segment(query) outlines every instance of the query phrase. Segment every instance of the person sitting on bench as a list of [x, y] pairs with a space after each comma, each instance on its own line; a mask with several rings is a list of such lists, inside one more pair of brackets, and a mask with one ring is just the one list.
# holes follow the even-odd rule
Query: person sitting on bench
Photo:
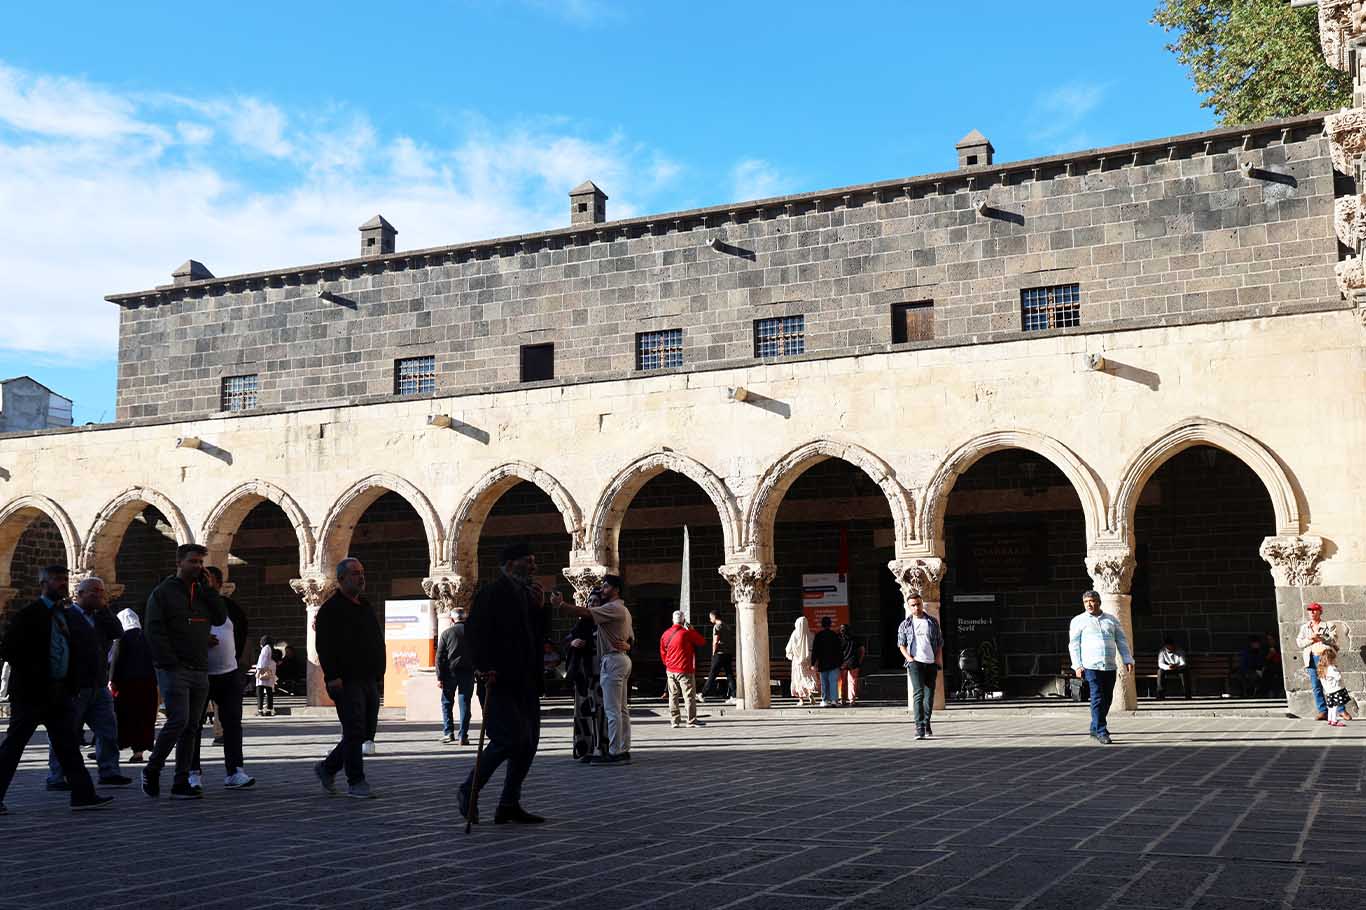
[[1169, 637], [1164, 639], [1162, 648], [1157, 656], [1157, 675], [1156, 698], [1160, 700], [1165, 698], [1167, 681], [1170, 676], [1179, 676], [1182, 682], [1185, 698], [1191, 699], [1192, 692], [1188, 666], [1185, 655], [1175, 644], [1173, 639]]

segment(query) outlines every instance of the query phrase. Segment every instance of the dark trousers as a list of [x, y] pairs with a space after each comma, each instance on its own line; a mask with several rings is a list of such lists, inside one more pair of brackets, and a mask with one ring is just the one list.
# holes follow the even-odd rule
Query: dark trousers
[[379, 689], [377, 679], [363, 680], [344, 680], [340, 690], [329, 689], [329, 695], [333, 698], [342, 730], [342, 738], [324, 761], [324, 770], [331, 776], [345, 768], [348, 783], [357, 783], [365, 780], [362, 747], [376, 727], [379, 707]]
[[6, 737], [0, 745], [0, 802], [4, 798], [25, 748], [40, 725], [46, 728], [48, 738], [64, 776], [71, 786], [71, 804], [75, 805], [92, 801], [96, 796], [93, 783], [80, 755], [80, 740], [76, 730], [75, 702], [70, 696], [55, 696], [41, 703], [11, 702], [11, 714]]
[[159, 774], [172, 750], [175, 754], [174, 784], [186, 784], [197, 749], [208, 692], [208, 675], [206, 671], [157, 669], [157, 678], [166, 712], [166, 719], [157, 736], [145, 768], [147, 774], [154, 777]]
[[1189, 673], [1189, 668], [1184, 667], [1179, 669], [1158, 669], [1156, 694], [1159, 699], [1165, 697], [1168, 680], [1172, 677], [1179, 677], [1182, 682], [1184, 696], [1189, 699], [1192, 695]]
[[911, 691], [913, 714], [917, 732], [924, 732], [931, 724], [935, 696], [938, 668], [935, 664], [909, 661], [907, 667], [908, 678]]
[[709, 697], [712, 693], [719, 674], [724, 671], [727, 681], [728, 688], [726, 698], [733, 698], [735, 694], [735, 677], [733, 659], [732, 655], [724, 653], [713, 654], [709, 675], [701, 694]]
[[[513, 807], [520, 804], [522, 786], [537, 753], [540, 731], [540, 699], [536, 692], [502, 689], [496, 684], [487, 688], [482, 695], [483, 723], [488, 742], [479, 763], [478, 789], [482, 790], [500, 764], [507, 762], [507, 770], [499, 806]], [[461, 787], [469, 795], [474, 773], [472, 769]]]
[[256, 685], [258, 712], [269, 709], [273, 711], [274, 693], [275, 690], [273, 686]]
[[443, 736], [453, 736], [456, 729], [455, 712], [458, 708], [459, 726], [459, 736], [462, 740], [468, 737], [470, 718], [471, 699], [474, 687], [474, 670], [458, 671], [442, 683], [441, 703], [443, 719]]
[[[223, 731], [223, 747], [226, 776], [230, 776], [243, 765], [243, 743], [241, 682], [238, 672], [233, 672], [209, 676], [209, 700], [215, 704], [219, 723]], [[195, 737], [193, 768], [202, 771], [200, 760], [201, 737]]]
[[1084, 676], [1089, 688], [1091, 713], [1091, 726], [1090, 731], [1093, 735], [1103, 733], [1108, 734], [1107, 719], [1112, 703], [1117, 671], [1084, 669]]

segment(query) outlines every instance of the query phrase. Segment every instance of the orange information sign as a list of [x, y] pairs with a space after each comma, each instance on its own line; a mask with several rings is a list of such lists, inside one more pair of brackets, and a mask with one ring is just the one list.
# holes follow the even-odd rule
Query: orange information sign
[[386, 671], [384, 691], [384, 703], [386, 707], [406, 707], [406, 693], [404, 684], [412, 667], [433, 667], [435, 658], [435, 640], [432, 603], [428, 600], [386, 601], [384, 630], [386, 657]]

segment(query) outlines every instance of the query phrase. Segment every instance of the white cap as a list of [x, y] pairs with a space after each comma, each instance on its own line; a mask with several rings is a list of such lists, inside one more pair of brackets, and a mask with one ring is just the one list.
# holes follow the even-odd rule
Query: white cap
[[674, 624], [682, 624], [684, 617], [682, 611], [674, 611], [672, 615], [672, 620]]

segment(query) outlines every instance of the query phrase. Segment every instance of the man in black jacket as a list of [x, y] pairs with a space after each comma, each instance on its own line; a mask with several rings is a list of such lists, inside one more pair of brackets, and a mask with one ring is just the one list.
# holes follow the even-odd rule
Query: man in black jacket
[[337, 564], [338, 591], [321, 606], [315, 621], [315, 639], [318, 662], [322, 670], [328, 695], [333, 699], [342, 729], [342, 738], [326, 759], [314, 765], [314, 771], [325, 791], [336, 793], [335, 777], [344, 767], [348, 783], [347, 797], [370, 798], [374, 795], [364, 775], [362, 746], [378, 721], [379, 689], [386, 665], [383, 630], [372, 606], [363, 595], [365, 584], [364, 568], [359, 560], [348, 557]]
[[458, 703], [459, 719], [459, 745], [469, 745], [470, 702], [474, 686], [474, 671], [465, 640], [466, 627], [463, 608], [457, 607], [453, 612], [453, 623], [440, 636], [437, 650], [436, 663], [439, 685], [442, 689], [443, 743], [448, 744], [454, 741], [455, 725], [452, 708]]
[[[541, 823], [545, 819], [525, 811], [520, 804], [521, 790], [538, 748], [540, 728], [540, 697], [544, 685], [542, 647], [547, 622], [543, 591], [533, 580], [537, 562], [525, 542], [507, 545], [500, 554], [501, 576], [478, 591], [465, 631], [475, 669], [484, 678], [481, 696], [484, 729], [489, 742], [479, 762], [478, 789], [482, 788], [502, 762], [508, 765], [501, 796], [495, 815], [495, 823]], [[472, 822], [478, 823], [477, 805], [472, 805], [473, 769], [457, 792], [460, 813]]]
[[16, 613], [8, 624], [0, 656], [12, 666], [10, 685], [11, 713], [6, 737], [0, 745], [0, 815], [6, 814], [3, 800], [25, 747], [40, 724], [45, 727], [70, 787], [72, 810], [99, 808], [111, 803], [113, 798], [99, 796], [81, 758], [76, 730], [74, 698], [78, 690], [78, 675], [73, 656], [69, 624], [64, 607], [68, 589], [68, 572], [65, 567], [51, 566], [41, 570], [40, 598]]
[[[133, 781], [122, 774], [119, 762], [118, 729], [113, 700], [109, 687], [109, 651], [113, 643], [122, 638], [123, 626], [108, 610], [104, 583], [99, 577], [88, 576], [78, 583], [73, 604], [67, 608], [66, 613], [79, 689], [74, 704], [76, 736], [79, 742], [82, 727], [88, 725], [95, 736], [95, 755], [99, 770], [99, 784], [109, 786], [126, 786]], [[54, 748], [50, 745], [47, 790], [70, 790]]]
[[171, 750], [175, 750], [175, 766], [171, 798], [176, 799], [202, 799], [202, 788], [190, 786], [189, 777], [208, 692], [208, 655], [210, 628], [225, 621], [227, 614], [221, 599], [204, 577], [205, 546], [185, 543], [177, 548], [177, 572], [156, 586], [146, 604], [146, 636], [151, 650], [166, 716], [142, 773], [142, 791], [151, 798], [160, 796], [160, 773]]

